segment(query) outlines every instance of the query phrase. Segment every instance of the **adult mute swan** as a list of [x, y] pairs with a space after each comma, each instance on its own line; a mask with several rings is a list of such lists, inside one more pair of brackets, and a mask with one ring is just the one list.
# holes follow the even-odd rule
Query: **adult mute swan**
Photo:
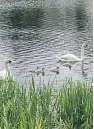
[[81, 50], [81, 57], [80, 58], [72, 54], [67, 54], [59, 56], [61, 57], [57, 56], [56, 57], [59, 61], [66, 62], [72, 62], [70, 63], [75, 62], [83, 61], [84, 59], [84, 47], [88, 45], [85, 43], [83, 45], [82, 43]]
[[10, 76], [11, 74], [11, 72], [8, 64], [11, 64], [13, 62], [10, 60], [6, 60], [5, 63], [5, 67], [6, 69], [0, 71], [0, 77], [5, 78], [6, 76]]

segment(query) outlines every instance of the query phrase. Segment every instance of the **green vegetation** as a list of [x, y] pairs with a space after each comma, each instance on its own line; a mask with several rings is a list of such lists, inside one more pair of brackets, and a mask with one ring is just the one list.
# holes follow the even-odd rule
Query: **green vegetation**
[[25, 87], [26, 86], [21, 86], [15, 81], [11, 78], [7, 78], [4, 80], [5, 79], [0, 79], [0, 128], [3, 129], [92, 129], [93, 127], [93, 120], [92, 116], [93, 112], [93, 101], [92, 103], [93, 95], [93, 90], [92, 85], [79, 82], [75, 83], [73, 83], [71, 79], [67, 82], [63, 86], [62, 88], [57, 90], [57, 92], [54, 92], [54, 89], [52, 84], [47, 86], [43, 86], [42, 88], [36, 89], [33, 78], [32, 77], [31, 85], [28, 91]]

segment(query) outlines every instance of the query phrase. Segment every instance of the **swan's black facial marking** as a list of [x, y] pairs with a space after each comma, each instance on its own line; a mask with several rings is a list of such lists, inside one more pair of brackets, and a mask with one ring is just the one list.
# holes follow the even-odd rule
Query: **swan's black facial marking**
[[82, 44], [82, 47], [86, 48], [88, 45], [89, 44], [86, 43]]
[[85, 47], [89, 46], [87, 45], [86, 43]]
[[13, 62], [10, 60], [8, 60], [8, 63], [11, 64]]

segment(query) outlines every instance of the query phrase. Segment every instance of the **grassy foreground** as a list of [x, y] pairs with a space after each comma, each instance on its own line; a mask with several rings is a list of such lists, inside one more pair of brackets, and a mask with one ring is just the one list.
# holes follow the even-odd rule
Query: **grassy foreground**
[[30, 90], [28, 90], [23, 86], [19, 85], [16, 81], [14, 81], [10, 78], [8, 78], [4, 80], [0, 78], [0, 129], [92, 129], [93, 127], [93, 100], [93, 89], [91, 85], [89, 85], [79, 82], [75, 83], [75, 84], [70, 80], [60, 89], [54, 94], [54, 89], [52, 84], [47, 86], [43, 86], [43, 88], [39, 89], [35, 89], [35, 86], [34, 81], [32, 78]]

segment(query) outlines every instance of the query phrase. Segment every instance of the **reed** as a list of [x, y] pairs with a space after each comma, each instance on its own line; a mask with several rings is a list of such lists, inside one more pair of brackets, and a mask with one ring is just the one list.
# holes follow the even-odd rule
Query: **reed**
[[65, 128], [68, 129], [90, 129], [94, 128], [92, 126], [93, 123], [92, 122], [93, 117], [92, 119], [93, 107], [93, 100], [92, 96], [93, 96], [92, 90], [92, 86], [88, 86], [86, 83], [82, 83], [80, 82], [74, 83], [70, 80], [67, 84], [67, 86], [66, 86], [59, 91], [57, 106], [57, 108], [58, 120], [61, 121], [61, 119], [64, 125], [65, 123], [69, 126]]
[[92, 85], [87, 85], [89, 84], [79, 82], [75, 83], [74, 84], [71, 79], [60, 89], [56, 91], [58, 92], [54, 95], [53, 88], [53, 84], [46, 86], [44, 85], [42, 88], [36, 89], [35, 82], [34, 84], [34, 80], [32, 77], [31, 85], [28, 91], [25, 86], [18, 85], [20, 84], [11, 78], [7, 78], [5, 79], [0, 79], [0, 128], [3, 129], [92, 129], [93, 121], [92, 115], [93, 109], [92, 104], [93, 106], [92, 98], [93, 94]]

